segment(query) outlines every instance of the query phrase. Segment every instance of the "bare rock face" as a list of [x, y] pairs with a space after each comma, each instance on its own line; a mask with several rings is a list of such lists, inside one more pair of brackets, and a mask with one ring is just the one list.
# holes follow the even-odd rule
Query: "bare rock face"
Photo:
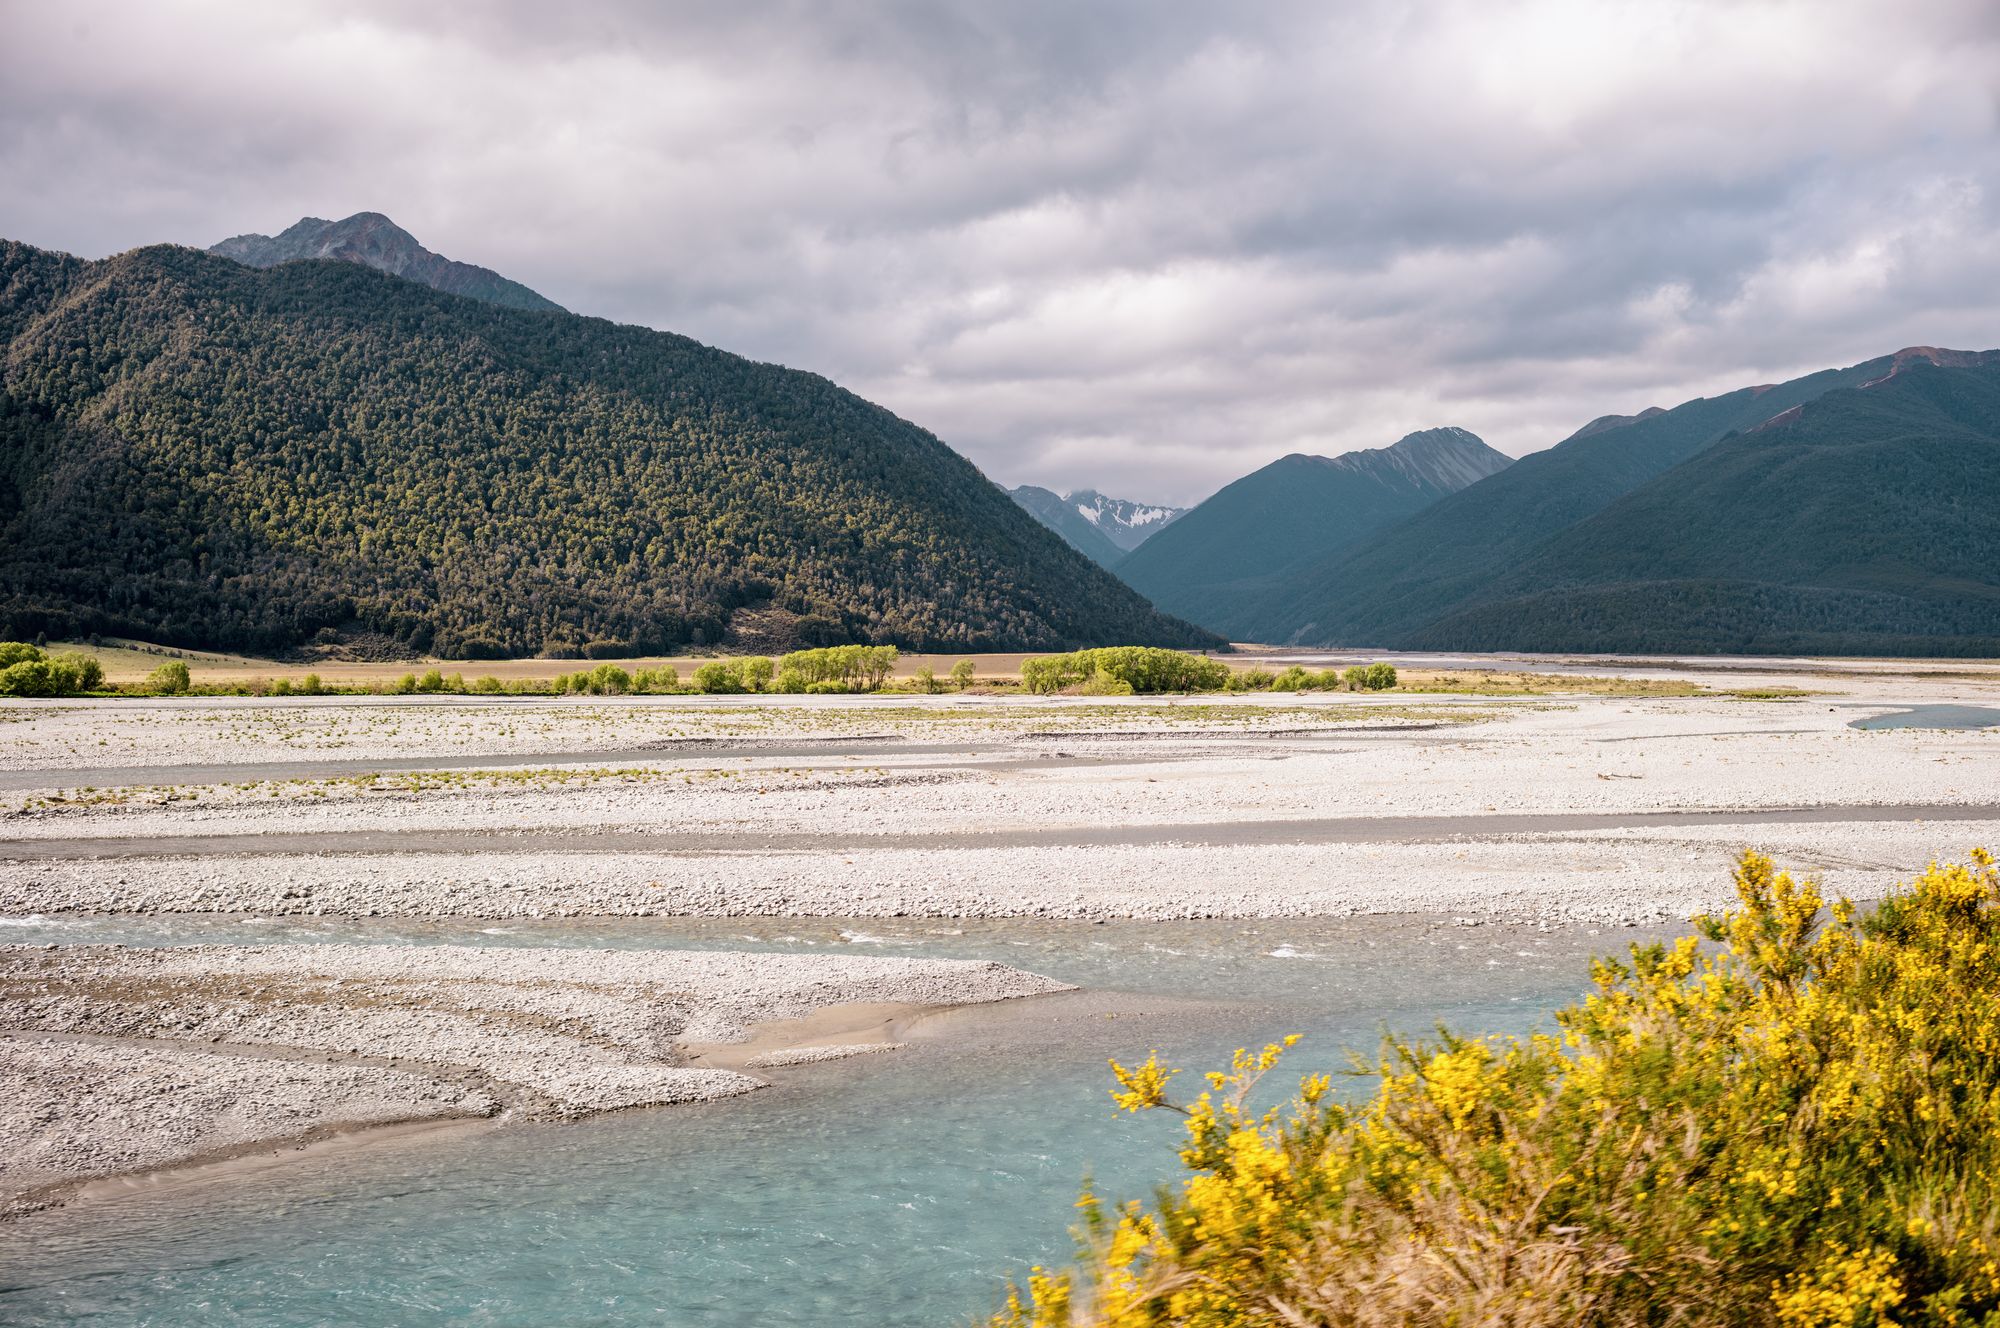
[[334, 260], [354, 262], [450, 293], [509, 308], [562, 312], [560, 306], [528, 288], [486, 268], [450, 260], [423, 247], [414, 237], [381, 213], [364, 212], [336, 222], [306, 217], [276, 236], [242, 234], [213, 245], [209, 252], [261, 269], [293, 261]]

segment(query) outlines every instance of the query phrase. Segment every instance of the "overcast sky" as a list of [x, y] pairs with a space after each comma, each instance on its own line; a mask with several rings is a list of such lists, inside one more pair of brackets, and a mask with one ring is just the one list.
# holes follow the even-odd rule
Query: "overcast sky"
[[735, 351], [819, 372], [935, 431], [997, 479], [1184, 503], [1280, 455], [1382, 446], [1413, 429], [1455, 423], [1516, 454], [1553, 444], [1587, 420], [1868, 358], [1908, 344], [2000, 346], [2000, 6], [1989, 2], [1730, 4], [1087, 4], [607, 4], [131, 3], [0, 1], [0, 235], [93, 257], [162, 239], [192, 244], [365, 210], [384, 211], [434, 250], [520, 279], [575, 311], [671, 329]]

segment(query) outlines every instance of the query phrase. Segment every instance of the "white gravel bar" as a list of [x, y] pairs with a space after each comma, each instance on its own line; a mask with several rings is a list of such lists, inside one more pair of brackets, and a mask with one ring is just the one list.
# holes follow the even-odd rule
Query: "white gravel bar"
[[[756, 1089], [763, 1081], [735, 1071], [689, 1065], [690, 1047], [742, 1041], [759, 1025], [833, 1015], [844, 1007], [939, 1007], [1000, 1000], [1067, 989], [1063, 984], [994, 963], [827, 955], [361, 945], [142, 947], [0, 945], [0, 1083], [15, 1083], [0, 1111], [0, 1200], [64, 1180], [195, 1158], [228, 1146], [306, 1135], [326, 1127], [507, 1111], [525, 1117], [568, 1118], [607, 1110], [713, 1100]], [[790, 1065], [779, 1046], [767, 1053], [767, 1065]]]

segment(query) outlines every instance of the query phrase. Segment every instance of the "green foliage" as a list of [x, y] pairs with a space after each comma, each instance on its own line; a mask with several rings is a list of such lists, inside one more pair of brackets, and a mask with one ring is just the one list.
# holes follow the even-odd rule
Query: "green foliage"
[[[1337, 458], [1291, 454], [1233, 482], [1154, 535], [1113, 566], [1120, 577], [1163, 610], [1239, 640], [1279, 641], [1260, 599], [1299, 568], [1312, 566], [1358, 545], [1461, 488], [1469, 481], [1505, 467], [1507, 459], [1467, 432], [1441, 428], [1412, 435], [1391, 447], [1350, 453]], [[1313, 583], [1297, 588], [1318, 594], [1323, 587]]]
[[1221, 690], [1228, 685], [1231, 672], [1224, 662], [1178, 651], [1142, 646], [1125, 646], [1092, 649], [1024, 660], [1020, 670], [1024, 688], [1032, 693], [1049, 694], [1090, 681], [1097, 673], [1129, 685], [1134, 693], [1148, 694]]
[[[881, 687], [893, 669], [900, 652], [893, 646], [844, 645], [791, 652], [782, 657], [778, 665], [780, 673], [797, 675], [807, 690], [875, 691]], [[838, 683], [838, 689], [828, 689], [817, 686], [824, 683]]]
[[633, 656], [721, 642], [740, 610], [762, 611], [803, 644], [866, 640], [941, 649], [1063, 648], [1109, 638], [1201, 645], [1209, 636], [1154, 612], [1138, 595], [1051, 535], [937, 438], [817, 376], [731, 356], [682, 337], [591, 319], [490, 307], [348, 263], [298, 263], [262, 270], [166, 245], [88, 263], [0, 240], [0, 351], [0, 632], [122, 635], [275, 654], [331, 633], [375, 633], [430, 656]]
[[1700, 400], [1640, 419], [1604, 421], [1387, 530], [1366, 545], [1292, 571], [1248, 608], [1262, 640], [1370, 640], [1405, 649], [2000, 655], [2000, 528], [1984, 516], [2000, 499], [1994, 451], [2000, 444], [2000, 365], [1968, 364], [1946, 368], [1885, 357], [1846, 369]]
[[45, 659], [23, 659], [0, 670], [0, 695], [29, 698], [55, 697], [62, 694], [62, 674], [53, 664]]
[[1397, 675], [1393, 666], [1386, 663], [1351, 666], [1341, 674], [1341, 680], [1349, 691], [1386, 690], [1396, 687]]
[[963, 690], [973, 683], [976, 672], [976, 666], [972, 660], [963, 659], [955, 663], [950, 671], [950, 676], [953, 687], [957, 690]]
[[103, 684], [103, 672], [101, 664], [96, 658], [82, 652], [70, 651], [53, 657], [51, 663], [65, 675], [65, 691], [71, 694], [98, 690]]
[[1297, 665], [1288, 667], [1273, 677], [1269, 685], [1269, 690], [1276, 692], [1297, 692], [1309, 690], [1316, 685], [1317, 675]]
[[918, 689], [927, 694], [935, 694], [943, 689], [934, 671], [928, 664], [916, 668], [913, 672], [912, 679]]
[[65, 696], [98, 690], [103, 684], [102, 668], [98, 660], [81, 652], [70, 651], [50, 659], [39, 646], [21, 642], [0, 642], [0, 696], [39, 697]]
[[751, 691], [739, 662], [733, 661], [708, 661], [698, 666], [693, 673], [691, 683], [697, 692], [714, 694], [739, 694]]
[[2000, 1323], [2000, 875], [1984, 852], [1964, 866], [1935, 866], [1864, 918], [1843, 902], [1827, 913], [1817, 889], [1746, 853], [1737, 871], [1738, 911], [1696, 921], [1704, 938], [1638, 946], [1593, 968], [1594, 994], [1558, 1013], [1556, 1035], [1386, 1043], [1373, 1097], [1354, 1105], [1333, 1100], [1329, 1076], [1308, 1076], [1290, 1105], [1255, 1112], [1248, 1097], [1283, 1049], [1242, 1054], [1191, 1104], [1171, 1101], [1169, 1068], [1114, 1066], [1120, 1107], [1185, 1113], [1184, 1176], [1149, 1211], [1136, 1203], [1111, 1211], [1086, 1194], [1082, 1268], [1075, 1274], [1037, 1273], [996, 1322], [1014, 1328], [1234, 1325], [1567, 1328], [1684, 1325], [1688, 1328], [1963, 1328]]
[[183, 662], [176, 660], [162, 663], [149, 674], [144, 685], [149, 692], [159, 695], [184, 695], [190, 690], [191, 682], [188, 666]]
[[1136, 693], [1132, 683], [1100, 666], [1095, 669], [1084, 683], [1077, 689], [1082, 695], [1095, 696], [1128, 696]]

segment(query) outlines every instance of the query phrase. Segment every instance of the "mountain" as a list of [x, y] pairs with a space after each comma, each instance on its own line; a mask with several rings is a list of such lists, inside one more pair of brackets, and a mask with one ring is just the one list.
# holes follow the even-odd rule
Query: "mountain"
[[212, 246], [209, 252], [252, 267], [264, 268], [295, 261], [326, 259], [354, 262], [444, 291], [508, 308], [562, 312], [561, 307], [537, 293], [486, 268], [449, 260], [426, 249], [410, 234], [379, 213], [363, 212], [337, 222], [307, 217], [274, 237], [255, 234], [238, 235]]
[[1410, 634], [1410, 645], [1430, 648], [1742, 653], [2000, 655], [2000, 426], [2000, 352], [1971, 353], [1912, 348], [1894, 356], [1887, 371], [1857, 387], [1834, 390], [1729, 437], [1553, 537], [1486, 587], [1479, 602]]
[[1126, 552], [1095, 524], [1085, 519], [1064, 496], [1038, 486], [1024, 485], [1008, 491], [1013, 500], [1025, 511], [1072, 547], [1100, 565], [1108, 568], [1123, 558]]
[[1313, 564], [1442, 499], [1504, 469], [1511, 461], [1466, 430], [1447, 427], [1412, 433], [1388, 448], [1355, 451], [1331, 458], [1299, 454], [1289, 455], [1223, 488], [1115, 566], [1118, 575], [1163, 609], [1239, 640], [1271, 640], [1265, 618], [1252, 609], [1294, 569]]
[[1778, 385], [1760, 385], [1635, 416], [1600, 418], [1550, 449], [1529, 454], [1504, 470], [1441, 501], [1360, 545], [1293, 569], [1243, 611], [1260, 640], [1388, 646], [1409, 642], [1427, 626], [1483, 601], [1502, 574], [1532, 556], [1540, 544], [1724, 439], [1839, 388], [1855, 387], [1891, 372], [1893, 357], [1883, 357], [1847, 369], [1823, 371]]
[[1142, 503], [1109, 497], [1090, 488], [1068, 493], [1067, 501], [1083, 519], [1101, 531], [1121, 551], [1128, 552], [1137, 548], [1179, 519], [1188, 509]]
[[1183, 515], [1186, 509], [1144, 504], [1106, 496], [1088, 488], [1063, 495], [1030, 484], [1008, 491], [1018, 504], [1064, 540], [1107, 568]]
[[263, 652], [368, 635], [446, 656], [649, 652], [722, 641], [754, 624], [764, 642], [869, 641], [947, 650], [1054, 648], [1123, 642], [1204, 646], [1215, 638], [1155, 612], [1137, 594], [1053, 536], [936, 437], [816, 375], [750, 361], [669, 333], [478, 303], [344, 261], [252, 268], [192, 249], [157, 245], [93, 263], [0, 240], [0, 638], [104, 633]]

